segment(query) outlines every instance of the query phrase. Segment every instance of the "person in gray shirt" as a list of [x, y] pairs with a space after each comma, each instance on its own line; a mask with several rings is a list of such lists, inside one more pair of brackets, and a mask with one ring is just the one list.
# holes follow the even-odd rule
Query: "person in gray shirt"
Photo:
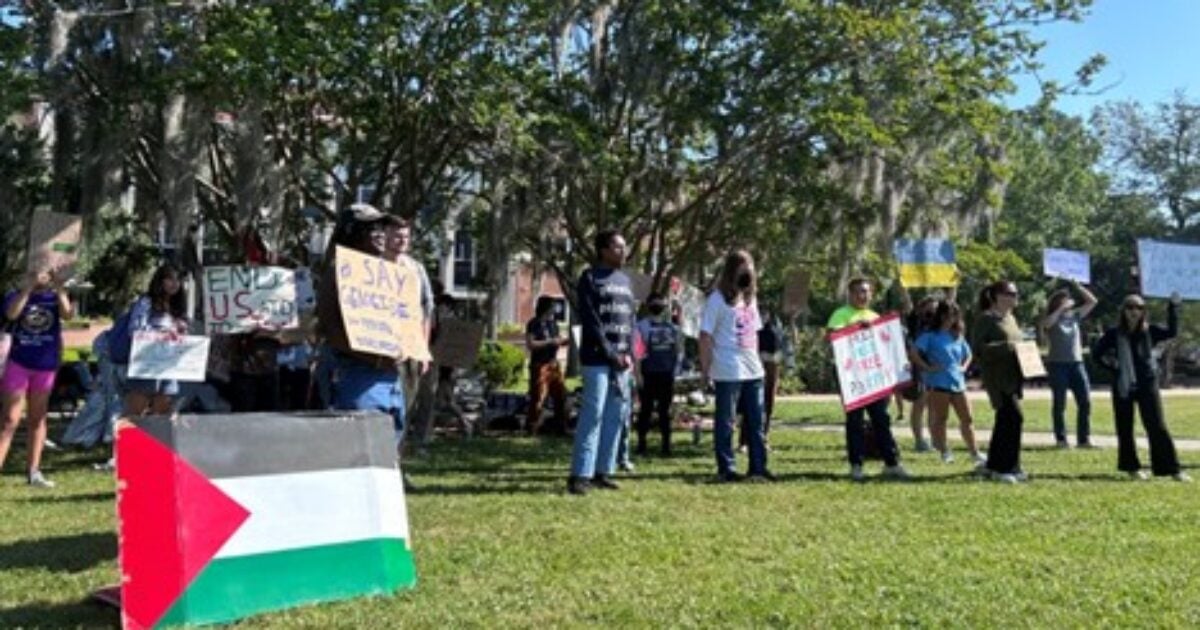
[[1077, 304], [1073, 298], [1071, 288], [1062, 288], [1051, 295], [1041, 324], [1050, 344], [1046, 366], [1052, 393], [1052, 416], [1054, 431], [1058, 448], [1069, 448], [1064, 417], [1067, 391], [1071, 391], [1077, 407], [1077, 448], [1094, 448], [1090, 440], [1090, 382], [1083, 362], [1082, 351], [1082, 320], [1087, 317], [1098, 302], [1093, 294], [1076, 282], [1071, 283], [1083, 302]]

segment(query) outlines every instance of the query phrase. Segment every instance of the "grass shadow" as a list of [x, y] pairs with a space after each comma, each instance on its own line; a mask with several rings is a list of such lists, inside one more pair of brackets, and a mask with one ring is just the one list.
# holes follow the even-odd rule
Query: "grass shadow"
[[120, 628], [120, 615], [117, 609], [92, 602], [80, 602], [59, 604], [43, 602], [23, 605], [11, 608], [0, 609], [0, 627], [9, 628], [75, 627], [84, 628]]
[[[87, 570], [105, 561], [111, 560], [117, 557], [117, 543], [116, 534], [111, 532], [94, 532], [67, 536], [52, 537], [33, 540], [23, 540], [0, 545], [0, 571], [19, 569], [44, 569], [55, 571], [72, 573]], [[0, 627], [12, 627], [1, 623]]]
[[100, 502], [115, 501], [115, 492], [97, 492], [85, 494], [50, 495], [32, 496], [18, 500], [22, 503], [35, 504], [79, 503], [84, 502]]

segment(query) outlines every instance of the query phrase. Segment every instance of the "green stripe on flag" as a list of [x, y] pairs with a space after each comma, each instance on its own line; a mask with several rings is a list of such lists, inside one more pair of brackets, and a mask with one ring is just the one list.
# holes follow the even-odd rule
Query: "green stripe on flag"
[[215, 559], [203, 570], [156, 626], [225, 622], [254, 614], [306, 604], [365, 595], [389, 593], [416, 585], [415, 564], [405, 541], [397, 539], [375, 539], [355, 542]]

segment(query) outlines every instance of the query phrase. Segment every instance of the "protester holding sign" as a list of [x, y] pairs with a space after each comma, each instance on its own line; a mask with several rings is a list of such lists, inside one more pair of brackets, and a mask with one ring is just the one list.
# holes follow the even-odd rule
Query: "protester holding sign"
[[1020, 466], [1020, 455], [1023, 419], [1020, 401], [1023, 395], [1023, 379], [1016, 348], [1023, 338], [1021, 331], [1012, 313], [1019, 299], [1018, 289], [1011, 281], [998, 281], [984, 288], [979, 297], [979, 314], [974, 325], [972, 337], [973, 354], [977, 357], [982, 370], [983, 384], [995, 412], [995, 422], [986, 467], [994, 480], [1006, 483], [1027, 482], [1028, 477]]
[[763, 417], [763, 385], [764, 369], [759, 355], [758, 332], [762, 324], [756, 301], [757, 277], [753, 259], [746, 250], [735, 250], [727, 255], [714, 291], [710, 294], [701, 320], [700, 357], [702, 378], [715, 386], [714, 450], [716, 455], [718, 479], [723, 482], [735, 482], [741, 480], [735, 468], [735, 458], [732, 443], [735, 413], [741, 401], [745, 406], [749, 456], [748, 481], [775, 481], [767, 466], [767, 456], [762, 429]]
[[[414, 273], [419, 280], [421, 326], [426, 343], [431, 339], [434, 307], [434, 293], [425, 267], [410, 254], [412, 243], [412, 226], [408, 220], [392, 215], [385, 215], [386, 238], [382, 257]], [[400, 380], [404, 393], [406, 418], [422, 418], [427, 411], [432, 412], [437, 384], [437, 373], [430, 369], [430, 361], [408, 359], [402, 363], [400, 374]], [[420, 429], [411, 422], [406, 422], [407, 430], [414, 431]]]
[[405, 431], [405, 395], [399, 379], [399, 365], [402, 357], [353, 350], [340, 295], [339, 268], [346, 262], [337, 260], [337, 248], [344, 248], [371, 257], [383, 256], [387, 237], [387, 215], [367, 204], [354, 204], [344, 213], [330, 245], [331, 253], [327, 258], [332, 261], [320, 282], [317, 308], [318, 316], [317, 332], [322, 342], [329, 349], [324, 358], [331, 362], [333, 408], [344, 410], [374, 410], [386, 413], [392, 417], [396, 449], [399, 457]]
[[1052, 394], [1052, 418], [1056, 442], [1059, 448], [1069, 448], [1064, 417], [1067, 390], [1072, 392], [1077, 408], [1077, 447], [1082, 448], [1093, 448], [1090, 439], [1090, 382], [1083, 362], [1081, 322], [1089, 315], [1097, 303], [1095, 296], [1076, 282], [1072, 284], [1083, 300], [1077, 308], [1069, 290], [1061, 289], [1051, 295], [1041, 324], [1049, 339], [1049, 353], [1046, 363]]
[[[127, 374], [131, 357], [134, 332], [153, 331], [182, 335], [187, 333], [189, 325], [187, 314], [187, 298], [181, 271], [172, 264], [164, 264], [157, 269], [152, 277], [147, 293], [136, 300], [127, 313], [116, 322], [110, 335], [111, 352], [114, 362], [122, 365], [121, 374]], [[125, 415], [135, 417], [149, 413], [160, 415], [169, 413], [174, 399], [180, 392], [179, 382], [172, 379], [127, 378], [123, 385]]]
[[966, 395], [966, 371], [972, 360], [971, 350], [964, 338], [964, 325], [960, 309], [955, 302], [946, 300], [937, 304], [931, 329], [924, 332], [916, 339], [911, 356], [913, 363], [920, 366], [928, 400], [930, 432], [935, 446], [945, 464], [954, 461], [947, 442], [948, 409], [952, 406], [959, 420], [961, 436], [974, 462], [979, 466], [986, 462], [976, 446], [971, 407]]
[[1137, 455], [1133, 426], [1134, 405], [1138, 408], [1150, 447], [1151, 468], [1155, 476], [1171, 476], [1178, 481], [1191, 482], [1190, 476], [1181, 471], [1174, 444], [1163, 417], [1161, 398], [1158, 385], [1158, 363], [1153, 351], [1154, 346], [1177, 336], [1179, 325], [1178, 309], [1182, 300], [1178, 292], [1171, 296], [1167, 311], [1167, 325], [1149, 324], [1145, 303], [1141, 296], [1131, 294], [1123, 301], [1118, 324], [1106, 331], [1092, 349], [1097, 362], [1113, 372], [1112, 398], [1118, 441], [1118, 468], [1134, 479], [1147, 479]]
[[0, 385], [0, 396], [3, 402], [3, 427], [0, 431], [0, 470], [2, 468], [25, 406], [27, 428], [26, 438], [28, 453], [27, 482], [32, 487], [52, 488], [55, 484], [44, 477], [40, 469], [41, 457], [46, 438], [49, 400], [62, 355], [62, 319], [73, 317], [73, 308], [57, 273], [53, 270], [45, 269], [29, 273], [22, 288], [8, 293], [4, 298], [3, 311], [7, 326], [11, 331], [11, 344]]
[[[865, 406], [847, 412], [845, 429], [847, 453], [850, 466], [850, 478], [855, 481], [863, 481], [865, 477], [863, 466], [865, 442], [864, 412], [870, 419], [874, 438], [885, 464], [883, 475], [888, 478], [907, 480], [912, 476], [900, 463], [899, 453], [890, 427], [891, 419], [888, 410], [888, 398], [884, 397]], [[853, 326], [863, 326], [879, 318], [879, 314], [870, 309], [873, 293], [871, 282], [864, 278], [854, 278], [848, 283], [849, 304], [838, 308], [831, 316], [826, 326], [830, 332]]]
[[621, 269], [624, 263], [626, 247], [624, 239], [617, 230], [605, 229], [596, 234], [593, 244], [599, 260], [581, 274], [576, 290], [579, 313], [582, 325], [579, 355], [583, 380], [583, 400], [576, 429], [568, 491], [573, 494], [586, 494], [592, 487], [617, 490], [618, 486], [611, 478], [616, 468], [617, 443], [630, 409], [634, 302], [630, 279]]

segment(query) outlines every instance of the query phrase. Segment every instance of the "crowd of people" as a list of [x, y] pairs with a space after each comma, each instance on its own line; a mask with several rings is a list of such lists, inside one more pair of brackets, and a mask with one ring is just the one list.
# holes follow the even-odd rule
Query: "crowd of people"
[[[619, 231], [603, 229], [594, 236], [595, 262], [579, 276], [576, 292], [580, 336], [577, 340], [582, 389], [567, 486], [569, 494], [618, 489], [617, 470], [632, 470], [630, 454], [647, 455], [651, 429], [658, 429], [660, 455], [671, 457], [675, 385], [686, 359], [679, 307], [664, 293], [651, 293], [640, 306], [624, 267], [627, 245]], [[983, 289], [970, 333], [954, 294], [929, 297], [909, 308], [905, 332], [915, 384], [907, 390], [916, 450], [934, 449], [946, 464], [955, 461], [947, 436], [949, 411], [954, 409], [968, 454], [980, 474], [1007, 484], [1029, 479], [1021, 464], [1023, 376], [1016, 349], [1025, 337], [1013, 314], [1020, 298], [1015, 283], [1001, 280]], [[437, 408], [450, 409], [468, 436], [473, 425], [453, 404], [454, 370], [424, 362], [360, 352], [351, 346], [339, 303], [335, 265], [328, 265], [318, 284], [311, 333], [285, 338], [275, 333], [230, 334], [230, 377], [220, 392], [233, 411], [319, 409], [379, 411], [391, 417], [398, 457], [409, 433], [421, 444], [430, 440]], [[726, 255], [699, 317], [698, 366], [702, 383], [714, 396], [713, 451], [719, 482], [772, 483], [768, 434], [780, 377], [782, 320], [760, 301], [757, 270], [751, 253], [737, 248]], [[30, 273], [21, 287], [5, 295], [2, 308], [11, 342], [0, 387], [4, 422], [0, 437], [0, 467], [23, 416], [27, 420], [28, 484], [53, 488], [41, 469], [50, 393], [62, 358], [62, 324], [74, 311], [57, 271], [45, 269]], [[194, 383], [127, 377], [132, 335], [140, 330], [184, 334], [198, 329], [187, 308], [185, 272], [167, 263], [155, 271], [146, 290], [95, 343], [100, 375], [83, 412], [95, 429], [79, 442], [109, 438], [116, 418], [178, 412]], [[1166, 325], [1149, 323], [1143, 298], [1131, 294], [1122, 304], [1118, 323], [1103, 334], [1091, 350], [1097, 363], [1113, 372], [1112, 398], [1118, 445], [1118, 469], [1137, 479], [1147, 478], [1134, 447], [1133, 418], [1136, 407], [1149, 438], [1152, 474], [1185, 481], [1162, 411], [1154, 346], [1177, 335], [1179, 296], [1170, 299]], [[1049, 340], [1048, 370], [1055, 438], [1060, 447], [1069, 447], [1064, 416], [1068, 391], [1076, 398], [1078, 448], [1092, 448], [1090, 386], [1084, 365], [1082, 324], [1098, 302], [1084, 287], [1054, 292], [1039, 323]], [[454, 315], [454, 304], [410, 254], [412, 228], [405, 220], [358, 203], [342, 214], [330, 244], [403, 265], [421, 281], [419, 317], [427, 340], [438, 335], [438, 322]], [[524, 331], [530, 358], [526, 430], [535, 434], [542, 428], [543, 405], [549, 397], [557, 429], [568, 432], [570, 402], [557, 351], [571, 342], [558, 328], [555, 300], [543, 295]], [[889, 398], [884, 397], [845, 413], [845, 446], [850, 479], [863, 481], [868, 449], [883, 460], [882, 478], [911, 479], [893, 433]], [[824, 326], [829, 331], [868, 326], [881, 316], [873, 310], [873, 282], [857, 277], [847, 284], [848, 303], [834, 311]], [[975, 364], [996, 417], [988, 451], [978, 444], [965, 380]], [[749, 459], [743, 475], [737, 468], [739, 451]], [[246, 264], [271, 263], [255, 254]], [[930, 441], [925, 441], [922, 416], [927, 419]]]

